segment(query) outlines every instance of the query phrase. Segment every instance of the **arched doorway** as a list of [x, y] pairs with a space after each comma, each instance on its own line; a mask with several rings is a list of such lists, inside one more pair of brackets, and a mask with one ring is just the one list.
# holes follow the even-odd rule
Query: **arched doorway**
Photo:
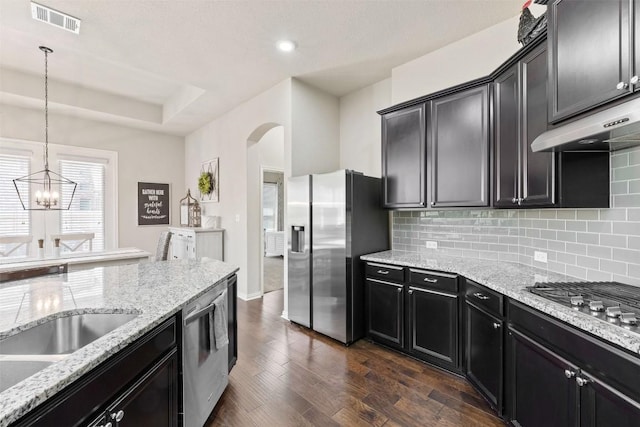
[[[280, 288], [284, 288], [286, 282], [284, 248], [282, 257], [279, 256], [279, 251], [266, 253], [265, 238], [271, 238], [275, 236], [282, 241], [282, 245], [286, 246], [284, 226], [286, 222], [285, 195], [285, 184], [284, 127], [276, 123], [267, 123], [258, 127], [252, 132], [247, 141], [247, 274], [249, 294], [249, 298], [259, 298], [265, 293], [265, 256], [269, 256], [268, 275], [269, 273], [267, 290], [274, 288], [274, 281], [281, 280]], [[265, 191], [265, 185], [267, 181], [276, 182], [276, 204], [266, 209], [264, 205]], [[273, 176], [280, 174], [279, 186], [278, 179]]]

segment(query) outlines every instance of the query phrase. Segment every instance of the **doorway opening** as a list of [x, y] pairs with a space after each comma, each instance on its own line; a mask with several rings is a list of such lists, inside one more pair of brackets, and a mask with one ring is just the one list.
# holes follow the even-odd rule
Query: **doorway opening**
[[262, 292], [266, 293], [282, 289], [284, 285], [284, 263], [285, 243], [284, 220], [284, 171], [262, 168], [262, 209], [263, 251]]

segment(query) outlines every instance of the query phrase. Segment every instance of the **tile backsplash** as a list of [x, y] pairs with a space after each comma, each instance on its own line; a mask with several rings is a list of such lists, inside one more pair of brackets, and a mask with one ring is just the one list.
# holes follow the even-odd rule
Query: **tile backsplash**
[[[584, 280], [615, 280], [640, 286], [640, 147], [611, 153], [611, 209], [537, 209], [515, 210], [504, 209], [395, 211], [393, 215], [393, 249], [423, 253], [428, 253], [435, 250], [427, 248], [427, 242], [437, 242], [438, 252], [459, 256], [515, 262], [569, 275]], [[534, 251], [547, 252], [547, 264], [534, 260]]]

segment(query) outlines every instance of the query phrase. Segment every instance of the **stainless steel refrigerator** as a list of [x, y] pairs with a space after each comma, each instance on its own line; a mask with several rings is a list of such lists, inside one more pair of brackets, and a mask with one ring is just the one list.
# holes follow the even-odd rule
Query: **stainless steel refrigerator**
[[289, 178], [287, 190], [287, 202], [289, 229], [288, 240], [288, 316], [291, 321], [310, 328], [344, 343], [349, 344], [364, 336], [364, 287], [363, 268], [359, 259], [361, 255], [389, 249], [389, 212], [382, 208], [380, 179], [366, 176], [356, 172], [342, 170], [334, 172]]

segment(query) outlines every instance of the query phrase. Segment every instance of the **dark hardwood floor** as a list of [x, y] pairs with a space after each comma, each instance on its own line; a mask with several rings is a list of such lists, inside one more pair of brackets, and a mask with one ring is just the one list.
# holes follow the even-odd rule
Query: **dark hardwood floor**
[[504, 426], [502, 422], [466, 381], [384, 348], [362, 340], [347, 348], [339, 343], [281, 319], [283, 291], [274, 291], [257, 300], [246, 302], [238, 300], [238, 323], [239, 359], [230, 376], [229, 385], [209, 420], [207, 426], [384, 426]]

